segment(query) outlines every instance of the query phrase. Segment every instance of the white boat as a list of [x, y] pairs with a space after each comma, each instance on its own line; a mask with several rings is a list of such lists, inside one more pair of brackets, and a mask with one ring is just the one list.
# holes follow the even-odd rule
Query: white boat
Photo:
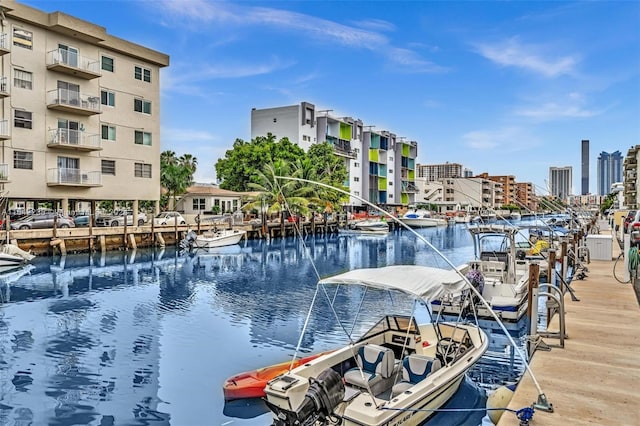
[[528, 242], [523, 238], [518, 239], [520, 230], [516, 227], [497, 224], [486, 224], [468, 227], [474, 242], [475, 259], [464, 265], [460, 266], [458, 270], [466, 275], [470, 282], [475, 285], [478, 291], [491, 307], [490, 310], [467, 289], [461, 291], [457, 288], [453, 288], [445, 297], [431, 302], [433, 311], [447, 314], [474, 313], [481, 318], [493, 318], [492, 311], [502, 319], [514, 321], [518, 320], [527, 310], [527, 302], [530, 260], [526, 259], [525, 253], [522, 249]]
[[455, 212], [454, 217], [453, 215], [454, 223], [470, 223], [472, 219], [472, 217], [470, 213], [466, 211], [462, 210]]
[[448, 223], [446, 219], [439, 218], [433, 216], [432, 212], [425, 210], [418, 209], [414, 209], [406, 212], [403, 216], [397, 219], [406, 225], [413, 228], [418, 228], [440, 226], [446, 226]]
[[231, 229], [221, 229], [217, 230], [207, 231], [202, 233], [196, 237], [192, 244], [192, 248], [214, 248], [238, 244], [245, 235], [247, 231]]
[[348, 225], [345, 229], [339, 231], [348, 231], [345, 233], [378, 234], [388, 234], [390, 230], [388, 223], [385, 221], [377, 219], [369, 219], [367, 220], [355, 221], [348, 224]]
[[19, 267], [25, 264], [28, 261], [24, 257], [8, 253], [0, 252], [0, 269], [7, 270], [5, 269], [15, 268]]
[[[463, 288], [465, 284], [463, 277], [455, 271], [423, 266], [395, 265], [380, 268], [358, 269], [323, 279], [318, 282], [318, 294], [332, 295], [328, 303], [333, 308], [333, 300], [356, 295], [376, 296], [376, 309], [383, 312], [381, 319], [373, 327], [359, 328], [350, 323], [360, 316], [360, 312], [350, 312], [345, 320], [349, 330], [368, 330], [359, 338], [349, 335], [349, 342], [345, 346], [299, 366], [269, 381], [265, 389], [267, 407], [273, 412], [274, 425], [378, 425], [420, 424], [450, 399], [457, 390], [467, 371], [482, 357], [488, 346], [488, 337], [476, 323], [444, 322], [432, 318], [431, 322], [419, 323], [414, 315], [417, 306], [439, 296], [452, 287]], [[380, 300], [385, 300], [388, 292], [395, 301], [398, 293], [413, 301], [413, 310], [410, 304], [395, 303], [394, 307], [401, 310], [385, 312], [386, 306], [380, 306]], [[371, 312], [365, 307], [362, 312]]]
[[515, 221], [519, 221], [522, 218], [521, 213], [514, 211], [512, 211], [509, 216], [510, 219]]

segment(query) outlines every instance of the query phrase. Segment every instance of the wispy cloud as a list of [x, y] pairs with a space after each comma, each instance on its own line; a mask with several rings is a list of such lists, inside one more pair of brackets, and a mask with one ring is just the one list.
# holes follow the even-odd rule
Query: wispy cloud
[[184, 20], [196, 22], [202, 25], [191, 25], [192, 31], [196, 31], [200, 28], [207, 29], [210, 24], [249, 26], [263, 25], [286, 31], [295, 31], [298, 36], [305, 36], [328, 44], [368, 50], [379, 54], [396, 64], [402, 66], [404, 71], [420, 73], [429, 72], [440, 72], [445, 69], [421, 57], [418, 52], [402, 47], [394, 46], [390, 39], [382, 33], [395, 30], [395, 26], [385, 21], [379, 20], [357, 21], [358, 27], [350, 26], [305, 14], [279, 9], [260, 7], [246, 7], [231, 2], [217, 1], [193, 0], [189, 1], [161, 0], [156, 3], [171, 20], [165, 20], [165, 25], [184, 26]]
[[534, 119], [538, 121], [548, 121], [572, 118], [587, 118], [596, 116], [601, 114], [607, 109], [597, 110], [590, 109], [586, 107], [587, 101], [583, 95], [578, 93], [571, 93], [564, 96], [556, 96], [555, 101], [542, 102], [537, 105], [515, 109], [515, 114], [521, 116]]
[[541, 144], [538, 140], [521, 127], [510, 126], [493, 130], [478, 130], [469, 132], [463, 135], [464, 144], [468, 147], [475, 150], [486, 151], [499, 149], [503, 151], [516, 151], [521, 150], [525, 147], [529, 148]]
[[551, 57], [554, 55], [549, 55], [545, 57], [542, 46], [521, 43], [517, 37], [514, 37], [499, 43], [491, 44], [486, 43], [477, 45], [476, 48], [479, 54], [492, 61], [500, 65], [525, 69], [546, 77], [554, 77], [574, 74], [578, 60], [571, 56], [563, 56]]
[[199, 131], [191, 129], [167, 128], [163, 128], [162, 131], [163, 140], [170, 142], [172, 144], [186, 142], [198, 143], [205, 142], [212, 142], [218, 139], [214, 134], [206, 131]]

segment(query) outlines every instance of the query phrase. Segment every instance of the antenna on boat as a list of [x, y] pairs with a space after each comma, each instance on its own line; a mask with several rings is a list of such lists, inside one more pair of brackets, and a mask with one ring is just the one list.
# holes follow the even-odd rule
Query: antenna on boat
[[[523, 362], [526, 370], [531, 378], [538, 392], [538, 399], [534, 406], [539, 409], [550, 412], [554, 412], [552, 404], [548, 402], [547, 398], [531, 369], [528, 361], [500, 319], [492, 309], [488, 302], [482, 296], [478, 290], [470, 283], [468, 279], [452, 262], [425, 238], [407, 225], [385, 210], [373, 204], [359, 196], [344, 190], [324, 183], [296, 177], [278, 176], [273, 176], [277, 179], [280, 179], [308, 183], [320, 186], [354, 198], [373, 208], [411, 232], [422, 241], [436, 253], [461, 277], [465, 284], [479, 299], [485, 306], [496, 321], [512, 345], [514, 349]], [[301, 338], [304, 333], [308, 324], [309, 317], [306, 318], [301, 335]], [[314, 301], [317, 294], [317, 289], [314, 295]]]

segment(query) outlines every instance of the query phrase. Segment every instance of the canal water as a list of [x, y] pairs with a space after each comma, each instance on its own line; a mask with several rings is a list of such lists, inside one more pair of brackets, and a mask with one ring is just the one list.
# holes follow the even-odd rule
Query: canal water
[[[69, 255], [65, 257], [37, 258], [28, 269], [0, 276], [2, 303], [0, 314], [0, 425], [165, 425], [184, 426], [217, 425], [269, 425], [270, 417], [260, 400], [224, 402], [222, 391], [223, 380], [234, 374], [291, 359], [319, 277], [355, 268], [408, 264], [449, 267], [427, 244], [406, 229], [384, 236], [334, 235], [247, 242], [208, 253], [182, 254], [173, 249]], [[471, 372], [447, 408], [479, 409], [475, 411], [436, 413], [428, 425], [479, 425], [485, 413], [486, 392], [503, 384], [517, 382], [524, 369], [503, 331], [489, 321], [483, 327], [490, 337], [489, 351]], [[423, 229], [418, 232], [457, 266], [473, 256], [472, 240], [463, 225]], [[331, 349], [346, 342], [342, 332], [329, 319], [329, 312], [314, 312], [300, 350], [305, 354]], [[522, 346], [527, 324], [509, 324], [509, 332]], [[340, 309], [357, 308], [353, 301], [344, 301]], [[376, 319], [382, 312], [367, 312]]]

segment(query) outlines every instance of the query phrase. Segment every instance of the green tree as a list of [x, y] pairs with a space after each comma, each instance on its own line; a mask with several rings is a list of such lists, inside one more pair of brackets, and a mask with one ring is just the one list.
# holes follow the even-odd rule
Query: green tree
[[260, 178], [257, 172], [263, 170], [264, 164], [274, 164], [279, 160], [284, 160], [289, 163], [294, 163], [305, 155], [304, 150], [284, 137], [277, 143], [275, 135], [268, 133], [266, 137], [257, 137], [249, 143], [237, 138], [232, 149], [226, 151], [225, 158], [218, 160], [215, 165], [216, 175], [221, 182], [220, 188], [241, 192], [249, 190], [249, 183], [260, 184]]
[[161, 153], [160, 165], [161, 169], [160, 176], [161, 186], [166, 190], [166, 194], [168, 198], [168, 209], [173, 210], [178, 196], [183, 194], [186, 190], [193, 182], [193, 175], [195, 172], [197, 164], [197, 159], [190, 154], [185, 154], [178, 158], [174, 151], [165, 151]]

